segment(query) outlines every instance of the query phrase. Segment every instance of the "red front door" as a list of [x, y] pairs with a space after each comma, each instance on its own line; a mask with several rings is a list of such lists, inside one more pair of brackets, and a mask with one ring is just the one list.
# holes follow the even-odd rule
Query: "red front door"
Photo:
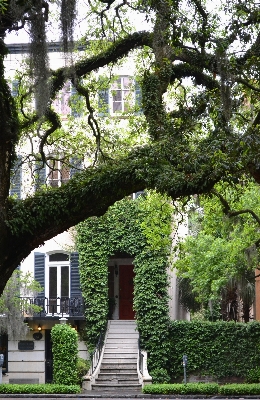
[[133, 302], [133, 292], [134, 288], [133, 283], [134, 276], [133, 265], [120, 265], [119, 268], [119, 320], [130, 320], [134, 319]]

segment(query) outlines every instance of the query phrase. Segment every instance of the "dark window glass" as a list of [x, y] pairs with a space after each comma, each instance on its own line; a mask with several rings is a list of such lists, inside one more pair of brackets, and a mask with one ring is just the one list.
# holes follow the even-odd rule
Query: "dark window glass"
[[61, 297], [69, 297], [69, 267], [67, 266], [61, 266], [61, 288], [60, 293], [61, 291]]
[[57, 267], [50, 267], [49, 274], [49, 297], [52, 298], [56, 298], [57, 296]]
[[50, 255], [49, 256], [49, 261], [51, 262], [68, 261], [69, 261], [69, 256], [68, 254], [60, 253], [55, 253]]

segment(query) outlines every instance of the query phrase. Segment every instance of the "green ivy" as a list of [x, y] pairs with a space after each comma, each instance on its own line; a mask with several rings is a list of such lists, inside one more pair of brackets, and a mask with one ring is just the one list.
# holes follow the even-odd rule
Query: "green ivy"
[[142, 347], [149, 352], [149, 369], [164, 368], [167, 363], [169, 351], [169, 316], [168, 279], [167, 270], [170, 251], [170, 237], [173, 209], [168, 199], [155, 192], [148, 192], [145, 196], [141, 196], [136, 200], [125, 199], [112, 205], [104, 216], [97, 218], [91, 218], [77, 226], [77, 244], [79, 255], [81, 287], [86, 308], [86, 332], [85, 339], [90, 352], [94, 349], [100, 334], [106, 327], [108, 311], [108, 261], [110, 256], [123, 251], [134, 257], [134, 308]]
[[54, 383], [58, 384], [71, 385], [76, 385], [78, 382], [77, 370], [78, 352], [78, 339], [77, 332], [68, 325], [64, 324], [55, 324], [51, 331], [51, 337], [53, 344], [52, 348], [53, 354], [53, 379]]
[[179, 321], [172, 321], [170, 325], [170, 334], [171, 342], [169, 356], [169, 363], [170, 367], [169, 372], [171, 376], [176, 378], [183, 377], [183, 371], [182, 358], [185, 353], [188, 357], [187, 374], [204, 375], [209, 375], [218, 379], [236, 376], [245, 379], [249, 371], [260, 365], [260, 349], [259, 345], [260, 335], [260, 322], [241, 323], [218, 321], [219, 322]]

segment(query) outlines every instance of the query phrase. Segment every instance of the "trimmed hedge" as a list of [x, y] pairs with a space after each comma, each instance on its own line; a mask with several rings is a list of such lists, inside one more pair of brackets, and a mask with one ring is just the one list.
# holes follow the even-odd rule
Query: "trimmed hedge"
[[166, 394], [164, 395], [173, 394], [208, 394], [213, 395], [218, 393], [219, 389], [219, 385], [215, 383], [190, 383], [186, 384], [153, 384], [144, 386], [142, 392], [145, 394]]
[[142, 390], [144, 394], [163, 394], [161, 395], [178, 394], [185, 395], [189, 394], [198, 395], [196, 394], [207, 395], [214, 395], [219, 394], [224, 396], [229, 395], [260, 395], [260, 384], [233, 384], [219, 385], [216, 383], [190, 383], [186, 384], [156, 384], [146, 385]]
[[254, 369], [260, 365], [260, 323], [256, 321], [245, 324], [244, 323], [226, 322], [221, 321], [217, 322], [181, 321], [172, 321], [169, 328], [170, 338], [170, 349], [168, 363], [170, 367], [168, 370], [169, 375], [173, 378], [183, 377], [183, 371], [182, 358], [184, 354], [188, 356], [187, 375], [208, 375], [218, 379], [232, 377], [246, 378], [250, 370]]
[[70, 385], [48, 384], [0, 384], [0, 394], [76, 394], [81, 392], [81, 387], [78, 385]]

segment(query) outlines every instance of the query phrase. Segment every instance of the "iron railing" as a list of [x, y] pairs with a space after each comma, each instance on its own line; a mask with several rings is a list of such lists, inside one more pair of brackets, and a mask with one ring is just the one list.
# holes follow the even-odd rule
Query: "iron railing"
[[[54, 298], [40, 297], [20, 297], [23, 311], [24, 314], [32, 314], [33, 316], [42, 317], [49, 315], [56, 316], [84, 316], [83, 298], [79, 296], [80, 297], [58, 297]], [[36, 309], [32, 306], [37, 306]]]
[[144, 356], [141, 350], [140, 343], [140, 336], [138, 340], [138, 344], [139, 360], [139, 370], [141, 375], [143, 375], [144, 371], [144, 365], [143, 360], [144, 362]]
[[106, 330], [105, 330], [100, 334], [97, 345], [94, 352], [92, 353], [91, 358], [91, 366], [89, 372], [90, 375], [94, 375], [93, 374], [97, 367], [100, 360], [102, 354], [102, 350], [104, 345]]

